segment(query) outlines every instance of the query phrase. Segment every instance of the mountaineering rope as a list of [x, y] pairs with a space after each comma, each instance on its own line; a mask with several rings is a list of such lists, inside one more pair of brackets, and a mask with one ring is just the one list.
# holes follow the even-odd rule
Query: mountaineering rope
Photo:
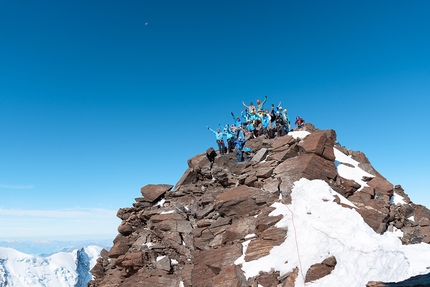
[[292, 221], [295, 237], [296, 246], [298, 257], [300, 272], [303, 279], [303, 283], [305, 286], [305, 278], [303, 274], [302, 263], [301, 265], [300, 254], [298, 245], [296, 229], [294, 219], [294, 215], [293, 213], [288, 206], [287, 204], [286, 206], [287, 208], [290, 212], [292, 216]]

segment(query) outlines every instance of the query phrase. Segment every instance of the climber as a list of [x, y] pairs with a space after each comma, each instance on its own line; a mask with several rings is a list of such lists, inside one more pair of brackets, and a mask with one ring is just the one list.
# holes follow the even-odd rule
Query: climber
[[302, 118], [298, 116], [296, 116], [296, 119], [295, 124], [297, 129], [301, 129], [303, 126], [305, 122], [306, 121]]
[[266, 94], [262, 103], [259, 99], [255, 102], [257, 102], [257, 106], [256, 107], [257, 111], [264, 110], [264, 104], [265, 104], [267, 100], [267, 97]]
[[211, 170], [215, 159], [215, 158], [217, 155], [214, 149], [212, 148], [214, 147], [210, 147], [206, 152], [206, 155], [210, 163], [210, 168]]
[[234, 124], [236, 128], [235, 129], [236, 133], [235, 137], [239, 137], [239, 135], [242, 125], [242, 120], [241, 122], [240, 117], [235, 117], [234, 113], [232, 111], [231, 114], [233, 118]]
[[242, 102], [243, 106], [248, 109], [249, 114], [250, 113], [254, 112], [254, 114], [257, 110], [255, 106], [254, 106], [252, 102], [251, 102], [249, 106], [247, 106], [244, 102], [243, 100]]
[[235, 149], [237, 153], [237, 162], [242, 162], [243, 160], [243, 152], [242, 150], [244, 145], [246, 141], [246, 140], [240, 137], [235, 140], [234, 139]]
[[225, 153], [225, 148], [226, 150], [225, 144], [223, 138], [224, 134], [225, 135], [218, 127], [217, 131], [215, 131], [208, 126], [207, 125], [207, 129], [211, 131], [215, 134], [216, 138], [216, 140], [219, 150], [220, 155], [224, 155]]
[[227, 143], [227, 153], [228, 153], [232, 152], [234, 144], [233, 143], [233, 142], [236, 137], [236, 129], [235, 124], [232, 124], [230, 127], [227, 123], [225, 131]]
[[287, 135], [290, 130], [290, 120], [289, 118], [287, 109], [284, 109], [282, 115], [282, 116], [284, 120], [285, 124], [284, 128], [286, 133], [287, 133]]
[[263, 135], [267, 135], [265, 136], [268, 137], [267, 133], [269, 124], [271, 123], [270, 115], [266, 113], [264, 113], [260, 116], [261, 122], [261, 126], [259, 130], [259, 136]]
[[285, 135], [285, 130], [284, 128], [286, 124], [284, 120], [284, 119], [279, 111], [277, 111], [276, 114], [275, 122], [276, 124], [277, 136], [280, 137], [284, 135]]

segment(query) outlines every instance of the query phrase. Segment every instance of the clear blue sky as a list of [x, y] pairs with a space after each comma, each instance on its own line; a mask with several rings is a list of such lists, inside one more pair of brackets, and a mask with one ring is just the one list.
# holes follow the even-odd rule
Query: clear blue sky
[[336, 130], [339, 142], [350, 149], [363, 151], [376, 169], [394, 184], [401, 184], [414, 202], [430, 206], [428, 133], [430, 97], [430, 1], [423, 1], [230, 1], [17, 1], [0, 1], [0, 193], [0, 238], [51, 235], [115, 234], [120, 221], [115, 215], [118, 208], [131, 206], [143, 186], [150, 183], [176, 183], [187, 168], [187, 160], [215, 144], [215, 137], [205, 127], [231, 123], [230, 112], [240, 113], [242, 100], [249, 104], [268, 95], [267, 105], [281, 101], [292, 117], [299, 115], [319, 128]]

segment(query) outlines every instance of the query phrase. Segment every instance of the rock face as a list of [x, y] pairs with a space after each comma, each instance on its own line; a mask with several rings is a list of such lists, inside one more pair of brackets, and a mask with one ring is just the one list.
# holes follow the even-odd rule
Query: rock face
[[[282, 216], [268, 216], [272, 210], [271, 204], [280, 200], [284, 203], [291, 203], [291, 191], [294, 182], [302, 178], [323, 180], [354, 204], [366, 223], [376, 232], [381, 233], [397, 229], [403, 232], [402, 244], [430, 243], [430, 211], [425, 207], [413, 204], [400, 186], [394, 186], [378, 173], [362, 153], [351, 151], [337, 144], [335, 130], [319, 130], [309, 123], [304, 128], [311, 133], [303, 138], [295, 138], [289, 135], [274, 139], [259, 138], [250, 140], [246, 143], [254, 152], [249, 161], [237, 163], [235, 154], [217, 155], [212, 165], [205, 152], [188, 160], [188, 168], [175, 187], [163, 184], [146, 186], [141, 189], [142, 197], [137, 198], [132, 208], [121, 208], [116, 215], [122, 220], [112, 247], [109, 252], [103, 252], [92, 272], [94, 278], [87, 286], [94, 287], [137, 286], [188, 286], [201, 287], [224, 286], [293, 286], [298, 274], [297, 268], [290, 273], [282, 276], [277, 272], [262, 273], [247, 279], [240, 267], [233, 263], [243, 254], [242, 242], [250, 240], [244, 257], [245, 263], [267, 255], [273, 247], [282, 243], [290, 230], [275, 227]], [[359, 183], [340, 177], [335, 164], [334, 147], [359, 162], [361, 168], [373, 176], [362, 179], [368, 183], [363, 189]], [[310, 267], [306, 275], [306, 282], [317, 280], [331, 273], [336, 267], [336, 257], [330, 257]], [[404, 204], [393, 204], [393, 194], [403, 196]]]

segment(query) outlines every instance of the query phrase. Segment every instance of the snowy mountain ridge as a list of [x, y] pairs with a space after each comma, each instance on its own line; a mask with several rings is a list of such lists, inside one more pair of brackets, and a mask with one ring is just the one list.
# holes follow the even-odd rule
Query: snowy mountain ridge
[[102, 248], [97, 246], [88, 246], [68, 252], [58, 252], [49, 256], [29, 255], [10, 248], [0, 247], [0, 287], [25, 287], [29, 286], [40, 287], [85, 287], [92, 278], [90, 271], [95, 264], [97, 259], [100, 255]]

